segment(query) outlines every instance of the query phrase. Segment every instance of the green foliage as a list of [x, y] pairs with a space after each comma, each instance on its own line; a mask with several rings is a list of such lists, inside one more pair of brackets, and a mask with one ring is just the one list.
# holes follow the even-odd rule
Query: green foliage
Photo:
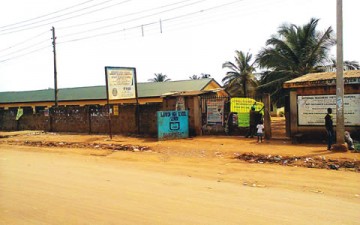
[[148, 80], [148, 81], [155, 82], [164, 82], [172, 80], [168, 78], [167, 79], [167, 75], [160, 73], [155, 73], [154, 76], [154, 78]]
[[189, 77], [189, 79], [194, 80], [202, 79], [209, 78], [212, 76], [209, 74], [202, 73], [199, 75], [193, 75]]
[[253, 73], [255, 72], [254, 62], [251, 63], [252, 59], [252, 55], [248, 51], [245, 55], [242, 51], [235, 51], [236, 54], [235, 59], [235, 63], [228, 61], [224, 63], [222, 67], [229, 69], [222, 81], [224, 84], [226, 89], [230, 94], [233, 98], [234, 96], [238, 97], [242, 96], [244, 97], [253, 96], [256, 90], [257, 85], [257, 81]]
[[282, 88], [282, 84], [287, 81], [309, 73], [319, 72], [323, 66], [327, 64], [331, 61], [328, 57], [330, 49], [335, 43], [335, 40], [333, 36], [333, 31], [331, 27], [327, 28], [323, 33], [316, 30], [319, 20], [312, 18], [309, 23], [302, 26], [298, 26], [293, 24], [285, 24], [279, 27], [278, 33], [267, 40], [266, 45], [259, 53], [256, 61], [261, 68], [267, 70], [261, 75], [259, 90], [263, 92], [271, 93], [272, 100], [283, 105], [283, 98], [287, 92]]

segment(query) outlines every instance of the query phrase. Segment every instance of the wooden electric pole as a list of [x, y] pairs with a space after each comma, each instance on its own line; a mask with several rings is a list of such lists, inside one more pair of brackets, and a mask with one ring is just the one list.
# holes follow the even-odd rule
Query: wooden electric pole
[[56, 55], [56, 42], [55, 29], [56, 28], [52, 27], [52, 37], [53, 43], [52, 41], [53, 47], [53, 52], [54, 68], [54, 85], [55, 103], [55, 107], [59, 106], [58, 105], [58, 96], [57, 79], [57, 72]]
[[342, 0], [337, 0], [337, 14], [336, 12], [337, 18], [337, 51], [336, 74], [336, 143], [335, 150], [345, 150], [344, 139], [344, 134], [345, 130], [344, 123], [344, 89], [343, 66], [343, 23], [342, 4]]

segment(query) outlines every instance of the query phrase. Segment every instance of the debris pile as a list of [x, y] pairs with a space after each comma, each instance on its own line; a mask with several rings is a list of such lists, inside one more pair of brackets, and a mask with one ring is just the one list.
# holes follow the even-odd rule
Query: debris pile
[[288, 156], [274, 155], [267, 155], [251, 153], [245, 153], [241, 154], [236, 154], [235, 158], [241, 160], [251, 163], [257, 163], [261, 164], [265, 163], [282, 165], [287, 166], [295, 166], [311, 168], [317, 168], [338, 170], [338, 169], [342, 168], [350, 170], [357, 172], [360, 172], [360, 161], [353, 160], [355, 161], [332, 159], [327, 159], [323, 156], [313, 157]]
[[93, 143], [75, 142], [64, 142], [42, 141], [22, 141], [16, 140], [18, 141], [6, 141], [7, 144], [17, 145], [21, 145], [37, 147], [50, 147], [71, 148], [82, 148], [101, 149], [105, 150], [122, 151], [132, 151], [136, 152], [141, 151], [151, 151], [149, 147], [147, 146], [132, 145], [114, 144]]

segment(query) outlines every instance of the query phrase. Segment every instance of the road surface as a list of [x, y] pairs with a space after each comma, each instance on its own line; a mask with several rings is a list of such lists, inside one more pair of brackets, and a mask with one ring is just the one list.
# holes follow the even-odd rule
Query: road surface
[[[65, 149], [55, 152], [21, 146], [0, 145], [0, 225], [83, 224], [122, 224], [126, 225], [153, 224], [204, 224], [208, 225], [233, 224], [360, 224], [360, 215], [359, 180], [349, 185], [340, 184], [344, 192], [339, 191], [339, 196], [333, 188], [337, 182], [327, 178], [333, 174], [335, 179], [346, 179], [341, 182], [360, 178], [358, 173], [352, 172], [274, 166], [254, 165], [210, 160], [215, 167], [198, 165], [190, 160], [186, 162], [172, 161], [158, 156], [143, 163], [138, 161], [141, 153], [126, 153], [120, 152], [105, 156], [96, 156], [89, 154], [71, 154]], [[263, 181], [266, 185], [254, 182], [253, 178], [264, 177]], [[314, 186], [306, 191], [307, 180]], [[321, 190], [315, 189], [317, 181]], [[326, 178], [322, 180], [322, 172]]]

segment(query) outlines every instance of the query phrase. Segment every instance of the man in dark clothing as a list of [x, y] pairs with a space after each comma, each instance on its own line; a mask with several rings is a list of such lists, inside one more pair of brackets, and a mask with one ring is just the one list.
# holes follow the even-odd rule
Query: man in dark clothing
[[327, 134], [327, 141], [328, 145], [327, 150], [330, 150], [331, 148], [332, 142], [334, 137], [333, 124], [333, 119], [331, 113], [332, 115], [332, 109], [330, 108], [328, 108], [327, 111], [328, 112], [326, 116], [325, 117], [325, 126]]
[[255, 134], [256, 128], [256, 126], [258, 121], [257, 120], [257, 112], [255, 111], [255, 107], [251, 107], [250, 114], [250, 121], [249, 128], [248, 132], [245, 137], [248, 138], [250, 136], [252, 139]]

